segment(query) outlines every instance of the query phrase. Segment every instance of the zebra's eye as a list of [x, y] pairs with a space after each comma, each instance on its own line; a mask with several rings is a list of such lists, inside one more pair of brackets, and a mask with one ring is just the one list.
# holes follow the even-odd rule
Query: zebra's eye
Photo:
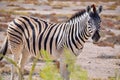
[[102, 23], [100, 22], [97, 24], [100, 25]]
[[88, 24], [91, 24], [92, 26], [92, 21], [90, 20], [89, 19]]

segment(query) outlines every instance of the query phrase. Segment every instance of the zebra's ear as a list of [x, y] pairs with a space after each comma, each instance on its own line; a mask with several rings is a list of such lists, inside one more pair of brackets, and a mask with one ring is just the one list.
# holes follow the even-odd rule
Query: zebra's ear
[[91, 7], [89, 6], [87, 6], [86, 10], [89, 14], [91, 10]]
[[98, 14], [102, 12], [103, 7], [101, 6], [100, 5], [97, 11]]

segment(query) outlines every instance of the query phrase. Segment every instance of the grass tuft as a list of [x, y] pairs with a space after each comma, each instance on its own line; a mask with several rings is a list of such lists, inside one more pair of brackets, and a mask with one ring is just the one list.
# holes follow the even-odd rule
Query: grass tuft
[[66, 60], [65, 60], [68, 65], [69, 65], [68, 68], [68, 69], [71, 74], [70, 75], [70, 79], [73, 80], [88, 80], [88, 75], [87, 71], [83, 69], [78, 65], [76, 63], [77, 57], [73, 55], [75, 54], [69, 53], [71, 52], [65, 49], [64, 52], [65, 56], [64, 54]]
[[29, 74], [29, 80], [33, 80], [32, 77], [32, 75], [34, 71], [35, 67], [40, 56], [39, 53], [35, 59], [34, 59], [32, 67]]
[[22, 73], [20, 68], [15, 61], [14, 61], [10, 58], [6, 57], [8, 56], [2, 56], [4, 55], [0, 54], [0, 57], [4, 57], [7, 61], [16, 67], [18, 75], [21, 79], [22, 80], [23, 80], [23, 78]]
[[[83, 69], [78, 65], [75, 64], [76, 58], [76, 57], [67, 50], [65, 48], [64, 52], [65, 62], [66, 63], [69, 65], [68, 68], [68, 69], [71, 74], [70, 75], [70, 79], [73, 80], [88, 80], [88, 76], [87, 71]], [[44, 69], [43, 67], [39, 74], [42, 79], [43, 80], [50, 80], [48, 79], [55, 80], [63, 80], [59, 72], [59, 69], [56, 67], [58, 66], [56, 66], [51, 62], [50, 61], [50, 55], [45, 52], [46, 53], [42, 52], [44, 53], [41, 53], [45, 55], [47, 63], [46, 61], [46, 63], [44, 67]]]

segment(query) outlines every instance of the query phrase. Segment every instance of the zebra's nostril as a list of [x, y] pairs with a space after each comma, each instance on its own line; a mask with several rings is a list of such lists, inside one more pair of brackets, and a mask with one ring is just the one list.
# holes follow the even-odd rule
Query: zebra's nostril
[[87, 22], [90, 24], [90, 21]]

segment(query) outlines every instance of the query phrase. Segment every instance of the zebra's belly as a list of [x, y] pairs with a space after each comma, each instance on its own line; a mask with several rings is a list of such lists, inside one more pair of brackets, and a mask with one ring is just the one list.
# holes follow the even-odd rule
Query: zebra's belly
[[[39, 58], [43, 60], [47, 58], [49, 59], [56, 60], [59, 58], [63, 51], [62, 52], [62, 48], [61, 50], [57, 50], [57, 49], [54, 42], [53, 42], [52, 46], [49, 42], [49, 40], [46, 44], [46, 46], [43, 41], [41, 44], [36, 44], [35, 51], [34, 48], [32, 46], [32, 42], [31, 45], [30, 49], [31, 48], [29, 51], [30, 55], [35, 57], [39, 56]], [[41, 45], [41, 47], [39, 50], [39, 45]]]

